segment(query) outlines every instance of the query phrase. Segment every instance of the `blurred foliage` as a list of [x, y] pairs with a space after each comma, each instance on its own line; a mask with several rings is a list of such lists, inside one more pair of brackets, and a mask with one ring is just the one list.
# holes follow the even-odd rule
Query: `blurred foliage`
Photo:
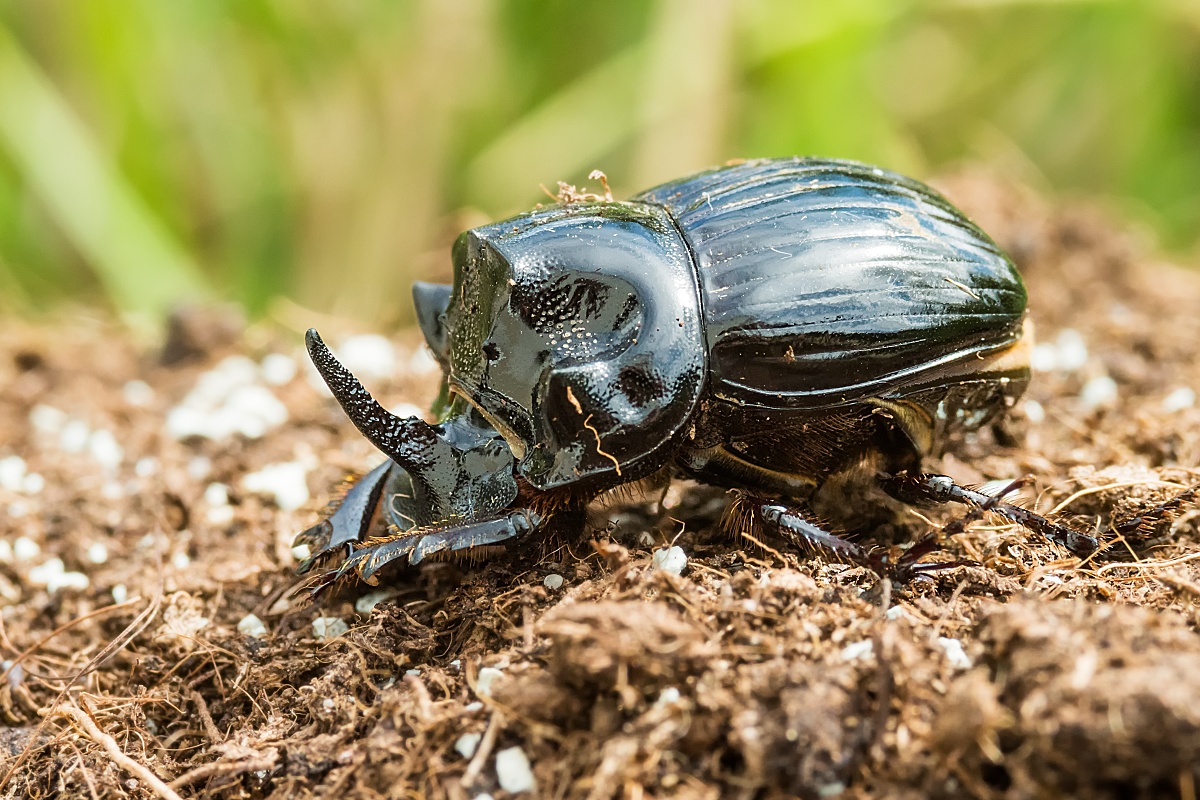
[[123, 312], [158, 314], [175, 302], [205, 295], [235, 298], [260, 314], [280, 296], [313, 310], [389, 322], [405, 322], [411, 278], [446, 278], [448, 246], [457, 231], [544, 200], [539, 184], [579, 183], [591, 168], [604, 168], [619, 196], [734, 157], [815, 154], [863, 159], [923, 177], [962, 160], [984, 161], [1046, 191], [1069, 191], [1111, 199], [1155, 228], [1168, 249], [1194, 249], [1200, 208], [1200, 4], [1192, 0], [1038, 2], [1011, 0], [656, 0], [642, 3], [556, 2], [552, 0], [311, 0], [0, 0], [0, 309], [28, 312], [74, 299], [106, 300]]

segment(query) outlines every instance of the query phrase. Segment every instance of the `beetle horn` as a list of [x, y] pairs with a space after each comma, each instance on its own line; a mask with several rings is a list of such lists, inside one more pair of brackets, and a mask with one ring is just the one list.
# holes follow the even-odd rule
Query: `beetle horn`
[[356, 377], [340, 363], [325, 344], [315, 329], [309, 329], [306, 334], [306, 346], [311, 359], [342, 408], [364, 436], [394, 461], [419, 479], [426, 479], [439, 456], [452, 455], [450, 445], [437, 434], [433, 427], [417, 417], [400, 418], [383, 408], [370, 394]]

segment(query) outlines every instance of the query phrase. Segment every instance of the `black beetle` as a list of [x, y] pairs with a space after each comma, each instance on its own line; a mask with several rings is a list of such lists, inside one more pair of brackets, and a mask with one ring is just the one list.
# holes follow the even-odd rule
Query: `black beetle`
[[931, 537], [892, 565], [816, 525], [805, 499], [833, 476], [849, 472], [881, 476], [883, 488], [904, 501], [964, 502], [976, 514], [989, 509], [1047, 536], [1083, 558], [1097, 550], [1098, 540], [941, 476], [919, 474], [921, 460], [957, 432], [978, 428], [1013, 405], [1029, 379], [1025, 289], [1016, 268], [987, 235], [934, 190], [914, 180], [858, 162], [796, 158], [745, 161], [662, 185], [624, 202], [588, 201], [553, 205], [461, 234], [453, 249], [454, 285], [414, 285], [418, 323], [444, 370], [448, 400], [441, 424], [397, 418], [383, 409], [310, 330], [306, 341], [313, 361], [354, 424], [391, 459], [355, 483], [330, 516], [298, 537], [314, 551], [301, 570], [334, 553], [348, 554], [321, 585], [350, 572], [371, 583], [379, 567], [402, 558], [413, 565], [434, 554], [511, 542], [532, 531], [579, 531], [587, 503], [601, 492], [666, 469], [740, 491], [736, 517], [764, 531], [905, 577], [947, 564], [916, 563], [933, 546]]

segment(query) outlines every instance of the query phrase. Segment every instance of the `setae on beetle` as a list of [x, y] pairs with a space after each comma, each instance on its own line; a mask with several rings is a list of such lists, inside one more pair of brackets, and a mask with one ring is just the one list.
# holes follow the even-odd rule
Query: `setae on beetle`
[[311, 358], [354, 425], [390, 459], [354, 483], [331, 515], [297, 537], [313, 551], [301, 571], [340, 555], [344, 560], [317, 583], [316, 592], [346, 574], [372, 584], [380, 567], [393, 562], [416, 564], [436, 554], [515, 543], [530, 535], [581, 532], [587, 503], [603, 491], [665, 470], [738, 491], [732, 515], [755, 530], [905, 578], [964, 562], [918, 562], [938, 545], [931, 534], [895, 562], [836, 535], [817, 522], [808, 499], [832, 477], [851, 473], [877, 477], [887, 492], [904, 501], [961, 502], [976, 515], [988, 509], [1038, 532], [1083, 558], [1098, 550], [1098, 540], [990, 495], [962, 487], [946, 476], [920, 474], [921, 460], [958, 432], [978, 428], [1013, 405], [1029, 379], [1025, 288], [1015, 267], [990, 238], [930, 187], [886, 170], [850, 161], [791, 158], [745, 161], [668, 183], [621, 203], [597, 199], [560, 203], [465, 232], [453, 246], [454, 286], [416, 283], [413, 291], [419, 325], [444, 372], [444, 420], [437, 425], [389, 414], [333, 356], [313, 329], [306, 338]]

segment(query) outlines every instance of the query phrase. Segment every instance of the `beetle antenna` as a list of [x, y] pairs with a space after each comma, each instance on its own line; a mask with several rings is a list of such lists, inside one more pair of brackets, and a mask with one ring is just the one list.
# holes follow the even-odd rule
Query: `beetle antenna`
[[432, 470], [436, 456], [440, 455], [450, 447], [429, 424], [416, 417], [400, 418], [382, 407], [348, 369], [340, 363], [325, 344], [315, 329], [309, 329], [306, 334], [306, 346], [312, 362], [347, 415], [364, 436], [394, 461], [421, 480]]

